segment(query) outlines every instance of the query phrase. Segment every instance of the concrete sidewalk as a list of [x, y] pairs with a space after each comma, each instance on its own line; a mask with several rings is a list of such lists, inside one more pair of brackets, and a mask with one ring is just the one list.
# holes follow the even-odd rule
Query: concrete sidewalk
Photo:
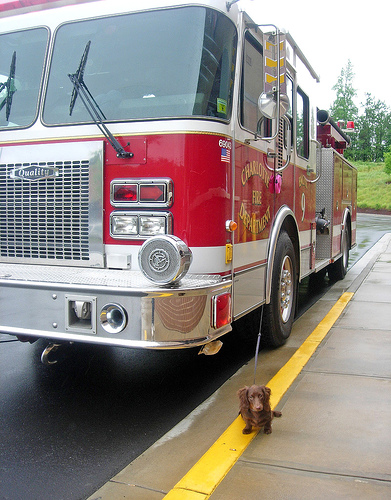
[[283, 411], [283, 418], [274, 421], [274, 432], [270, 437], [259, 433], [212, 495], [211, 499], [237, 500], [266, 498], [275, 499], [391, 499], [391, 240], [389, 234], [377, 245], [367, 266], [348, 289], [354, 296], [325, 339], [277, 407]]
[[[324, 340], [276, 407], [282, 410], [283, 418], [274, 421], [272, 435], [258, 433], [210, 496], [211, 500], [284, 499], [326, 499], [330, 498], [381, 499], [391, 498], [391, 233], [387, 233], [350, 271], [344, 280], [335, 284], [314, 306], [295, 322], [292, 334], [286, 345], [268, 354], [267, 359], [261, 352], [257, 369], [257, 382], [266, 384], [292, 356], [345, 291], [355, 294]], [[173, 429], [93, 495], [89, 499], [115, 500], [121, 498], [136, 500], [161, 500], [191, 468], [229, 426], [237, 415], [238, 403], [236, 392], [238, 388], [252, 383], [254, 366], [251, 361], [232, 377], [213, 395]], [[189, 490], [187, 498], [209, 498]]]

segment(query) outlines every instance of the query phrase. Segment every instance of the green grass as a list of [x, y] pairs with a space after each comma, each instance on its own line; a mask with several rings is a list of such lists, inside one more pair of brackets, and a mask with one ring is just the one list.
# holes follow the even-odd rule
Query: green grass
[[357, 204], [358, 208], [364, 208], [378, 210], [391, 210], [391, 176], [386, 174], [384, 171], [384, 163], [358, 162], [351, 162], [358, 168], [358, 183]]

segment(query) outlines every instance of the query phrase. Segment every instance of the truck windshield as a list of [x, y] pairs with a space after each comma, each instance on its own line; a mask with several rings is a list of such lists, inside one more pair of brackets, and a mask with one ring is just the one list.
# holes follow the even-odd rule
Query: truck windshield
[[88, 56], [83, 73], [84, 82], [100, 109], [106, 121], [116, 121], [198, 116], [228, 120], [231, 114], [234, 64], [236, 52], [236, 31], [232, 22], [221, 13], [202, 7], [183, 7], [95, 19], [65, 24], [59, 28], [56, 34], [43, 115], [44, 122], [49, 125], [91, 122], [91, 117], [80, 99], [76, 99], [70, 112], [70, 105], [73, 87], [68, 75], [77, 72], [85, 46], [90, 43]]
[[19, 127], [29, 126], [35, 119], [37, 114], [39, 93], [43, 75], [45, 53], [47, 44], [48, 32], [44, 27], [34, 29], [8, 33], [0, 35], [0, 128]]

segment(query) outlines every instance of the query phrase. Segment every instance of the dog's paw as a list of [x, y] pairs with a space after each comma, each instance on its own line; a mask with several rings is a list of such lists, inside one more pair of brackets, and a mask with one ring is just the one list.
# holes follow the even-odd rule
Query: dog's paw
[[244, 428], [242, 431], [243, 434], [250, 434], [252, 430], [252, 428], [248, 429], [250, 428]]
[[278, 411], [273, 411], [273, 416], [277, 418], [281, 417], [282, 416], [282, 412]]
[[271, 434], [272, 432], [272, 428], [264, 428], [264, 433], [267, 434]]

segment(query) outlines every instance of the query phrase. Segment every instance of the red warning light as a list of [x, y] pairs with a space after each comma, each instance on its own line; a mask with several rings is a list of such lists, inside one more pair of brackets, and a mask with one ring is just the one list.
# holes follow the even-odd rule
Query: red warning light
[[117, 202], [137, 202], [137, 185], [132, 185], [128, 184], [130, 185], [116, 185], [114, 188], [114, 201]]
[[145, 184], [140, 186], [140, 202], [158, 202], [165, 201], [165, 184], [153, 184], [149, 185]]

